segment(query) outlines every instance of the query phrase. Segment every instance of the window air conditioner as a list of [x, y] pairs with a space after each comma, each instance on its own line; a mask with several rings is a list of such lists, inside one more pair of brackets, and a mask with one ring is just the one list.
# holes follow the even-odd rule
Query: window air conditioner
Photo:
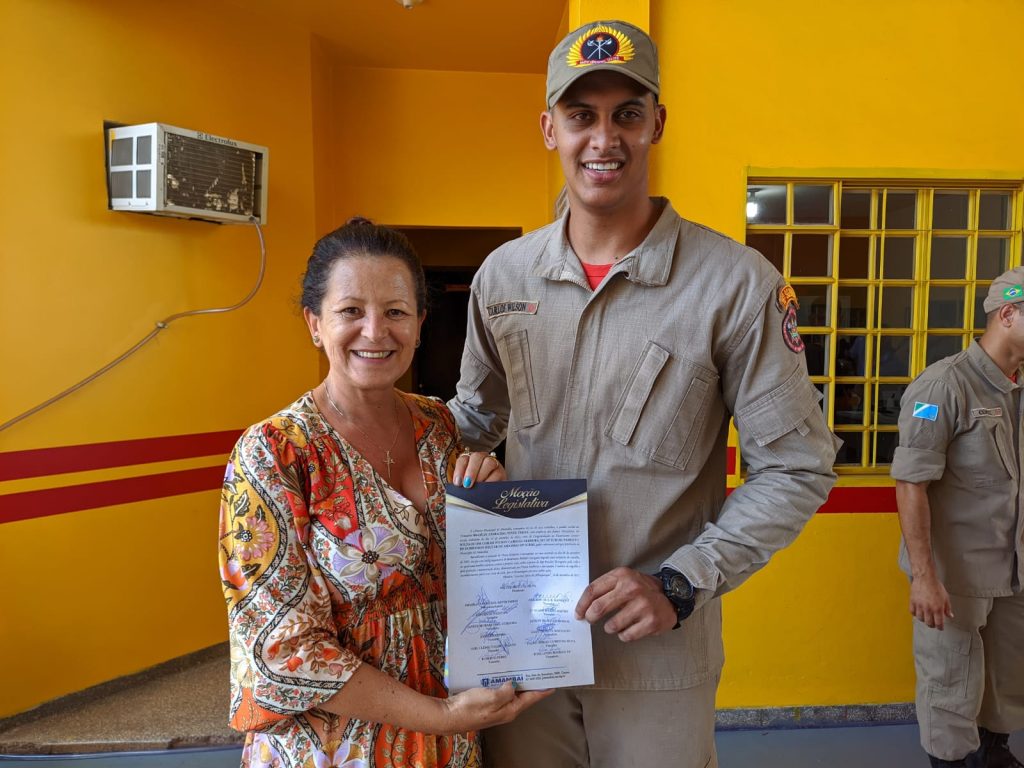
[[106, 126], [109, 206], [112, 210], [140, 212], [221, 222], [247, 222], [254, 216], [262, 225], [266, 220], [268, 151], [266, 147], [158, 123], [121, 126], [109, 122]]

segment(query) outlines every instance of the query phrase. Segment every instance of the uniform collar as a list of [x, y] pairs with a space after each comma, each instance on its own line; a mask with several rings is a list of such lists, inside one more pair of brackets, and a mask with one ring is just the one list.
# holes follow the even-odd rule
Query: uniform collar
[[[651, 198], [663, 208], [655, 225], [640, 245], [613, 265], [612, 274], [622, 272], [627, 279], [645, 285], [662, 286], [667, 283], [678, 238], [681, 219], [665, 197]], [[570, 245], [567, 234], [567, 228], [569, 212], [567, 211], [556, 224], [556, 230], [539, 254], [533, 270], [533, 275], [553, 280], [564, 280], [588, 285], [579, 259]]]
[[1018, 382], [1014, 383], [994, 362], [975, 339], [968, 348], [967, 353], [969, 359], [991, 385], [1002, 393], [1008, 393], [1019, 388], [1024, 385], [1021, 374], [1018, 372]]

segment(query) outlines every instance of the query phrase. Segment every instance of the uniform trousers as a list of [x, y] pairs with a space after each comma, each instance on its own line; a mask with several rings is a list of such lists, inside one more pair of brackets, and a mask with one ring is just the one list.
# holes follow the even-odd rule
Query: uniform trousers
[[718, 768], [714, 739], [716, 678], [697, 687], [665, 691], [602, 690], [583, 688], [561, 689], [524, 712], [513, 723], [485, 730], [483, 734], [484, 765], [488, 768], [619, 768], [670, 765], [674, 768]]
[[928, 754], [946, 760], [959, 760], [979, 747], [978, 726], [1003, 734], [1024, 728], [1024, 591], [1008, 597], [985, 598], [950, 595], [954, 619], [947, 619], [943, 630], [932, 629], [919, 621], [913, 621], [913, 644], [916, 674], [916, 707], [922, 746]]

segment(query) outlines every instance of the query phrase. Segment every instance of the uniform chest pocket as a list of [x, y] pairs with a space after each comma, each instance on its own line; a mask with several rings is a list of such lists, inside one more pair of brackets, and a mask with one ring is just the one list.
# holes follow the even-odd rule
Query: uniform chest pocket
[[696, 364], [675, 357], [653, 341], [648, 341], [628, 379], [610, 418], [605, 434], [620, 444], [631, 446], [657, 462], [682, 469], [687, 465], [710, 409], [708, 405], [718, 384], [717, 374]]
[[988, 417], [979, 417], [974, 419], [969, 427], [950, 447], [951, 458], [968, 472], [975, 487], [984, 487], [1006, 482], [1016, 476], [1010, 456], [1011, 452], [1006, 444], [1009, 439], [999, 419]]
[[536, 425], [539, 421], [539, 410], [535, 391], [528, 335], [524, 328], [506, 334], [500, 338], [499, 343], [504, 360], [508, 381], [508, 387], [512, 417], [510, 425], [514, 431]]

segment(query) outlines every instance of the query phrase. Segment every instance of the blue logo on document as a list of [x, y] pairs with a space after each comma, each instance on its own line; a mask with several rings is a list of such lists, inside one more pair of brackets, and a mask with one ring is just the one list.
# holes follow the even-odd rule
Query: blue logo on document
[[913, 417], [933, 421], [937, 420], [939, 409], [939, 405], [919, 402], [915, 402], [913, 410]]

